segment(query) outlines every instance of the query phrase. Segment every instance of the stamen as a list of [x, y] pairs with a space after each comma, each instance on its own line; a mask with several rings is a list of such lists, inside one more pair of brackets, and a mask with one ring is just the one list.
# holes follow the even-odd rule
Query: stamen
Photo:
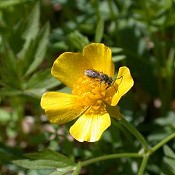
[[106, 111], [105, 107], [105, 103], [110, 103], [111, 100], [116, 91], [115, 92], [115, 88], [105, 83], [103, 83], [97, 79], [93, 79], [86, 76], [82, 76], [73, 87], [72, 94], [77, 95], [81, 97], [81, 100], [77, 103], [81, 103], [81, 105], [86, 106], [90, 106], [90, 108], [84, 113], [92, 114], [90, 113], [100, 114], [104, 114]]

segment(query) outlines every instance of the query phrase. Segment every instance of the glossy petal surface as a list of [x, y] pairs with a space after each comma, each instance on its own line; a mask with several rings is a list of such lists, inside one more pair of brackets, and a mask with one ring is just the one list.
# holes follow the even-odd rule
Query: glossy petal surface
[[106, 74], [110, 76], [111, 78], [114, 74], [114, 65], [112, 61], [111, 53], [111, 49], [103, 44], [99, 43], [93, 43], [91, 44], [86, 46], [83, 50], [83, 54], [85, 58], [86, 59], [87, 59], [92, 66], [92, 69], [94, 69], [98, 71], [101, 71]]
[[50, 122], [53, 123], [63, 124], [68, 122], [78, 117], [82, 110], [82, 106], [79, 105], [81, 104], [76, 102], [79, 100], [79, 97], [73, 95], [56, 92], [48, 92], [44, 94], [41, 99], [41, 107], [44, 109], [47, 116]]
[[90, 142], [94, 142], [99, 140], [103, 132], [110, 126], [111, 122], [110, 117], [108, 113], [103, 114], [105, 115], [89, 115], [83, 114], [75, 123], [70, 129], [70, 132], [73, 137], [80, 142], [86, 141]]
[[111, 105], [114, 106], [117, 104], [121, 97], [125, 94], [130, 90], [134, 83], [134, 82], [130, 73], [130, 71], [127, 67], [123, 66], [124, 67], [120, 67], [119, 70], [118, 75], [117, 73], [117, 78], [115, 82], [115, 84], [117, 91], [113, 97]]
[[71, 88], [73, 87], [73, 86], [77, 81], [80, 77], [84, 75], [84, 71], [89, 68], [92, 67], [89, 62], [82, 54], [78, 53], [68, 52], [64, 52], [66, 53], [61, 54], [55, 61], [52, 68], [51, 72], [53, 76], [62, 82], [67, 86]]

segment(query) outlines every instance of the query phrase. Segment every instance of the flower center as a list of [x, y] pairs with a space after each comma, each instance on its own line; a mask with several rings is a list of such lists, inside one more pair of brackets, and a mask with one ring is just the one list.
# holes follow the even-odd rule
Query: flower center
[[116, 87], [113, 85], [110, 86], [106, 83], [97, 78], [91, 78], [84, 75], [80, 78], [79, 78], [77, 82], [73, 87], [72, 94], [77, 95], [81, 97], [79, 103], [81, 103], [82, 106], [85, 106], [85, 108], [89, 107], [89, 108], [86, 112], [86, 114], [102, 114], [106, 113], [106, 107], [105, 103], [109, 103], [110, 105], [113, 96], [116, 92]]

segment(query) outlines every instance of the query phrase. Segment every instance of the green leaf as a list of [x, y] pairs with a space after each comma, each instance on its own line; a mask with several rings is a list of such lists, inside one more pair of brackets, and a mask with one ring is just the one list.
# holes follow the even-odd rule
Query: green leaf
[[24, 3], [28, 0], [1, 0], [0, 3], [0, 8], [5, 8], [15, 5], [23, 3]]
[[163, 148], [164, 152], [167, 157], [174, 158], [175, 160], [175, 154], [166, 144]]
[[171, 175], [175, 174], [175, 153], [170, 149], [172, 148], [169, 148], [166, 144], [163, 148], [165, 154], [165, 158], [164, 156], [163, 161], [164, 163], [162, 168], [163, 172], [167, 173], [168, 174], [173, 174]]
[[49, 174], [50, 175], [66, 175], [66, 174], [71, 172], [74, 171], [75, 167], [73, 166], [69, 166], [64, 168], [59, 168], [55, 171]]
[[162, 131], [158, 131], [155, 133], [151, 134], [148, 138], [149, 141], [153, 142], [157, 141], [161, 141], [163, 139], [167, 136], [167, 133], [166, 132], [161, 130]]
[[[21, 65], [24, 69], [28, 68], [28, 64], [30, 59], [30, 56], [34, 56], [32, 54], [35, 47], [34, 46], [34, 41], [35, 41], [38, 34], [39, 28], [40, 11], [40, 7], [38, 1], [33, 8], [27, 19], [23, 22], [25, 23], [24, 25], [25, 27], [23, 32], [21, 36], [25, 41], [25, 42], [22, 49], [21, 50], [18, 54], [18, 56], [22, 62], [22, 65]], [[19, 27], [18, 30], [20, 30]]]
[[80, 174], [81, 166], [81, 162], [79, 162], [76, 166], [74, 172], [73, 171], [72, 175], [79, 175]]
[[42, 29], [39, 35], [36, 39], [37, 43], [36, 44], [37, 48], [34, 56], [34, 59], [26, 72], [25, 75], [28, 75], [34, 71], [40, 64], [43, 61], [44, 57], [44, 56], [47, 50], [48, 39], [49, 35], [49, 31], [50, 27], [48, 22]]
[[21, 85], [18, 74], [19, 74], [19, 69], [17, 69], [17, 59], [13, 51], [7, 42], [3, 42], [2, 52], [2, 56], [3, 58], [0, 63], [1, 68], [0, 70], [1, 78], [2, 76], [1, 84], [5, 84], [15, 89], [20, 89]]
[[52, 160], [62, 162], [66, 165], [74, 165], [74, 162], [67, 157], [62, 154], [59, 153], [48, 149], [46, 150], [44, 150], [40, 152], [36, 153], [29, 153], [24, 155], [27, 157], [33, 159], [37, 159], [48, 160]]
[[3, 165], [3, 163], [8, 162], [8, 163], [13, 160], [22, 158], [22, 151], [19, 149], [15, 147], [13, 147], [7, 146], [4, 142], [4, 145], [1, 141], [0, 144], [0, 158], [1, 156], [0, 160], [0, 164]]
[[11, 72], [16, 74], [17, 70], [16, 71], [17, 65], [16, 59], [17, 61], [17, 59], [15, 55], [8, 42], [4, 40], [3, 39], [3, 44], [2, 51], [4, 59], [2, 59], [1, 63], [2, 65], [1, 70], [3, 69], [4, 72], [6, 70], [8, 72], [13, 71]]
[[13, 163], [24, 168], [33, 169], [57, 169], [51, 174], [64, 174], [68, 172], [73, 171], [75, 168], [75, 163], [67, 157], [57, 152], [48, 149], [37, 153], [33, 153], [25, 154], [24, 156], [34, 160], [25, 159], [21, 160], [17, 160], [13, 161]]
[[112, 59], [114, 62], [118, 62], [126, 58], [126, 56], [124, 55], [120, 55], [116, 56], [113, 56]]
[[8, 85], [5, 85], [5, 87], [1, 88], [0, 92], [0, 96], [11, 96], [22, 95], [23, 92], [20, 90], [18, 90], [12, 87], [8, 87]]
[[170, 166], [172, 169], [174, 173], [175, 171], [175, 159], [168, 158], [164, 158], [164, 162]]
[[52, 88], [61, 84], [61, 82], [51, 76], [50, 71], [50, 69], [45, 69], [47, 70], [42, 70], [34, 74], [28, 81], [26, 85], [25, 92], [27, 93], [31, 92], [32, 94], [32, 91], [41, 91], [38, 95], [43, 93], [43, 91], [48, 90], [46, 89]]
[[36, 3], [29, 16], [26, 23], [26, 27], [22, 35], [22, 37], [25, 41], [25, 42], [22, 49], [21, 50], [18, 54], [19, 60], [19, 67], [22, 67], [22, 71], [21, 72], [23, 76], [26, 76], [36, 70], [43, 60], [44, 58], [44, 56], [47, 50], [48, 39], [49, 33], [49, 29], [50, 27], [48, 23], [47, 22], [39, 32], [40, 9], [40, 7], [39, 3]]
[[40, 8], [39, 3], [36, 3], [31, 12], [29, 16], [28, 17], [26, 24], [26, 28], [23, 34], [22, 33], [22, 38], [26, 40], [25, 44], [24, 45], [24, 49], [28, 47], [28, 45], [31, 40], [31, 39], [35, 39], [38, 33], [39, 29], [39, 24], [40, 12]]
[[62, 167], [66, 167], [68, 165], [66, 164], [65, 163], [60, 161], [60, 162], [52, 160], [32, 160], [24, 159], [22, 160], [17, 160], [13, 161], [13, 163], [24, 168], [31, 169], [54, 169]]
[[104, 30], [104, 20], [101, 18], [100, 18], [97, 24], [95, 35], [95, 42], [101, 42], [103, 36]]
[[155, 120], [155, 123], [161, 126], [168, 126], [175, 127], [175, 116], [174, 112], [168, 112], [167, 116], [165, 117], [167, 118], [163, 117], [159, 118]]
[[60, 42], [55, 42], [57, 43], [52, 44], [53, 50], [57, 51], [60, 50], [66, 50], [64, 51], [68, 50], [68, 45], [64, 42], [66, 41], [58, 41]]
[[79, 49], [81, 52], [84, 47], [85, 46], [90, 43], [89, 42], [89, 41], [87, 37], [83, 35], [78, 31], [75, 31], [73, 32], [68, 35], [68, 39], [71, 46], [74, 46], [74, 48]]
[[122, 48], [112, 47], [111, 48], [113, 55], [115, 52], [115, 54], [123, 51], [123, 49]]

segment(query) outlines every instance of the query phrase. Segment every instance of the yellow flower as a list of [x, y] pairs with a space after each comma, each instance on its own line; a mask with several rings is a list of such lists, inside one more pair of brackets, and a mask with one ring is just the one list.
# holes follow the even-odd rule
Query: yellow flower
[[53, 76], [64, 83], [64, 84], [72, 89], [72, 94], [68, 94], [57, 92], [47, 92], [42, 96], [41, 101], [41, 106], [44, 110], [50, 122], [53, 123], [63, 124], [78, 118], [74, 125], [70, 129], [70, 134], [77, 140], [81, 142], [85, 141], [92, 142], [99, 140], [103, 132], [111, 125], [111, 121], [110, 116], [107, 110], [107, 106], [116, 106], [121, 97], [133, 86], [133, 80], [131, 76], [128, 68], [124, 66], [119, 69], [117, 77], [115, 81], [111, 82], [112, 78], [109, 78], [114, 76], [114, 65], [112, 61], [111, 54], [111, 49], [103, 44], [97, 43], [93, 43], [88, 45], [84, 48], [82, 53], [78, 53], [66, 52], [60, 55], [55, 61], [52, 68], [51, 72]]

